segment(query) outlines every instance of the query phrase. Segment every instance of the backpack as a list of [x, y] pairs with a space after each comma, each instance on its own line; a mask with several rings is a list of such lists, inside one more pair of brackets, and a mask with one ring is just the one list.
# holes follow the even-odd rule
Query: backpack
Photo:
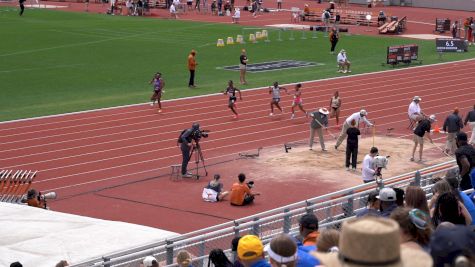
[[180, 144], [182, 143], [182, 138], [181, 140], [182, 135], [189, 129], [186, 129], [182, 131], [178, 138], [177, 143], [181, 143]]

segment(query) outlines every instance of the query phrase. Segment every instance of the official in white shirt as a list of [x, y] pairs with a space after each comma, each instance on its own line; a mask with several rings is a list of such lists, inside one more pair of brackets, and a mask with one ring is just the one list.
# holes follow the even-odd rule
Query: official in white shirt
[[355, 120], [356, 124], [356, 127], [359, 127], [360, 122], [362, 121], [368, 126], [373, 126], [373, 124], [367, 120], [367, 114], [368, 114], [366, 110], [363, 109], [359, 112], [354, 113], [347, 118], [343, 124], [341, 133], [340, 134], [337, 140], [337, 142], [334, 149], [338, 149], [338, 146], [344, 141], [347, 136], [347, 131], [351, 126], [351, 120]]
[[337, 61], [339, 68], [338, 72], [347, 73], [351, 73], [350, 66], [351, 66], [351, 62], [349, 61], [347, 57], [346, 52], [343, 48], [337, 56]]
[[233, 16], [232, 17], [232, 23], [236, 23], [235, 24], [239, 23], [240, 15], [240, 8], [235, 8], [235, 12]]
[[375, 181], [375, 176], [374, 178], [375, 170], [373, 166], [373, 162], [374, 158], [378, 155], [378, 150], [375, 146], [370, 149], [370, 153], [365, 156], [362, 163], [362, 178], [364, 183], [372, 182]]
[[423, 117], [424, 119], [424, 113], [422, 112], [419, 104], [421, 100], [421, 97], [417, 96], [415, 96], [412, 101], [408, 108], [408, 115], [410, 119], [416, 122], [420, 121]]

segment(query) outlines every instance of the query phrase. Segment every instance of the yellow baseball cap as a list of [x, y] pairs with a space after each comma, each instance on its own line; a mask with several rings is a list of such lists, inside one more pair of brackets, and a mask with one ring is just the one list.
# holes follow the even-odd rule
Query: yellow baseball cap
[[253, 260], [259, 257], [263, 254], [263, 245], [261, 241], [258, 236], [252, 235], [244, 235], [239, 241], [237, 249], [238, 257], [242, 260]]

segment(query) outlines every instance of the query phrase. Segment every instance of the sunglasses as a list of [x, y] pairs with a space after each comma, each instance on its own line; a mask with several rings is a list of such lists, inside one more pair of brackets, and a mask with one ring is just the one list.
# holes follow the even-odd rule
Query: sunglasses
[[427, 219], [428, 217], [426, 213], [418, 209], [413, 209], [409, 211], [409, 218], [416, 228], [423, 230], [427, 229], [428, 227]]

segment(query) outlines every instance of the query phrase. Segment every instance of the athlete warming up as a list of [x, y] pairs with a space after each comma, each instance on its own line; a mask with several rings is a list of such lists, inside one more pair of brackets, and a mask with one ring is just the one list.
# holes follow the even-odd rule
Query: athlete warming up
[[161, 100], [162, 93], [164, 92], [163, 89], [165, 85], [165, 83], [161, 77], [161, 73], [159, 72], [157, 72], [153, 78], [149, 83], [149, 84], [153, 84], [153, 89], [154, 87], [153, 94], [151, 97], [151, 102], [150, 106], [153, 107], [155, 102], [156, 100], [158, 104], [158, 111], [159, 113], [162, 111]]
[[295, 116], [295, 107], [298, 106], [300, 110], [304, 113], [307, 118], [309, 116], [303, 107], [303, 101], [301, 97], [301, 90], [300, 90], [302, 86], [299, 82], [298, 84], [296, 84], [294, 93], [294, 97], [291, 108], [292, 113], [291, 118], [292, 120]]
[[277, 107], [283, 114], [283, 109], [281, 108], [279, 104], [280, 100], [280, 91], [283, 90], [288, 94], [287, 89], [283, 87], [279, 87], [278, 82], [274, 82], [273, 86], [269, 88], [269, 94], [272, 94], [272, 99], [270, 103], [271, 111], [270, 116], [273, 116], [274, 114], [274, 106]]
[[229, 79], [228, 86], [224, 92], [225, 96], [227, 94], [229, 97], [228, 108], [235, 114], [233, 118], [238, 119], [238, 115], [239, 116], [236, 110], [236, 100], [237, 102], [236, 93], [238, 91], [240, 100], [242, 100], [242, 98], [241, 91], [235, 87], [234, 88], [233, 81]]

